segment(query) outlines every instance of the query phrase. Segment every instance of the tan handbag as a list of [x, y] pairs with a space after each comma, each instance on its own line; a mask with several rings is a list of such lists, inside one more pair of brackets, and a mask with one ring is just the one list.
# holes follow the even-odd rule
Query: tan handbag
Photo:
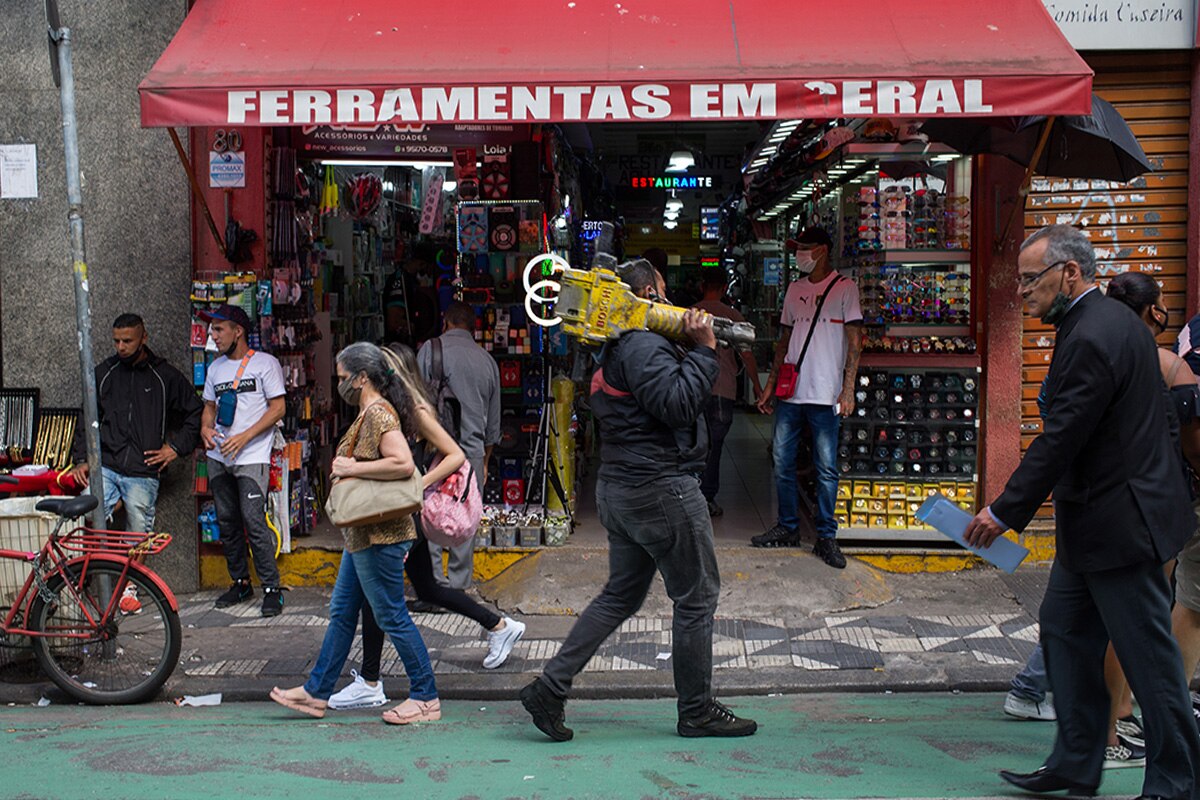
[[[415, 468], [413, 474], [404, 479], [380, 480], [365, 478], [339, 478], [333, 483], [325, 507], [329, 520], [339, 527], [354, 527], [379, 523], [394, 520], [420, 512], [423, 504], [423, 483], [421, 471]], [[361, 429], [360, 425], [351, 442], [348, 453], [353, 457]]]

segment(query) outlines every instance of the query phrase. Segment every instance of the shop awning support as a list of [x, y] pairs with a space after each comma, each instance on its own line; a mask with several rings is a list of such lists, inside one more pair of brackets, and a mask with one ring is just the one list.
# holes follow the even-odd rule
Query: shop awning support
[[81, 173], [70, 31], [60, 23], [56, 0], [45, 0], [51, 61], [55, 82], [59, 89], [63, 128], [70, 242], [73, 270], [77, 334], [82, 384], [82, 401], [89, 472], [88, 491], [100, 501], [95, 519], [102, 519], [104, 514], [104, 492], [102, 470], [98, 402], [91, 331], [92, 327], [87, 264], [85, 248]]
[[1031, 183], [1036, 166], [1040, 160], [1043, 153], [1056, 118], [1055, 116], [1048, 116], [1045, 121], [1031, 160], [1026, 169], [1016, 201], [1000, 236], [995, 244], [997, 250], [1003, 247], [1018, 213], [1023, 215], [1027, 197], [1030, 191]]
[[180, 162], [188, 178], [195, 199], [202, 211], [215, 242], [219, 250], [225, 252], [225, 243], [216, 225], [197, 179], [193, 168], [188, 158], [178, 135], [173, 127], [169, 127], [168, 132], [175, 147]]

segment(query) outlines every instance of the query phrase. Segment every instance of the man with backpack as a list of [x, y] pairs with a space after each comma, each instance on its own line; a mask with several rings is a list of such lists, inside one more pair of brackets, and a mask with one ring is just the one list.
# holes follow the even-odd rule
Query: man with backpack
[[[487, 477], [487, 466], [493, 449], [500, 439], [500, 380], [498, 367], [491, 355], [474, 341], [476, 314], [470, 305], [456, 301], [449, 305], [443, 315], [444, 334], [424, 344], [418, 353], [418, 364], [438, 405], [439, 419], [453, 426], [454, 404], [458, 406], [458, 430], [450, 430], [471, 463], [481, 492]], [[463, 591], [472, 584], [474, 538], [450, 551], [448, 580], [442, 569], [442, 547], [430, 543], [430, 554], [438, 583]]]

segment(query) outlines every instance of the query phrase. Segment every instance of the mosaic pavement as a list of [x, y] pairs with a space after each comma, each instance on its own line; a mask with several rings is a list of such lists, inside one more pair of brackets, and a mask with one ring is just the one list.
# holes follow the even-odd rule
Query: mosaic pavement
[[[961, 616], [866, 616], [840, 615], [788, 623], [781, 619], [748, 620], [717, 617], [714, 629], [714, 669], [793, 668], [800, 671], [879, 670], [900, 663], [911, 665], [951, 656], [962, 661], [1020, 669], [1038, 639], [1037, 621], [1026, 612]], [[304, 641], [319, 641], [320, 633], [312, 629], [326, 626], [326, 595], [310, 592], [295, 597], [282, 616], [266, 619], [259, 616], [258, 602], [220, 611], [211, 607], [216, 591], [188, 596], [182, 603], [181, 618], [186, 629], [227, 628], [253, 637], [260, 632], [286, 636], [289, 630], [304, 634]], [[671, 619], [634, 616], [605, 643], [584, 669], [588, 672], [671, 670]], [[454, 614], [414, 614], [437, 674], [476, 673], [486, 652], [486, 637], [480, 625]], [[306, 672], [317, 652], [306, 647], [303, 656], [211, 661], [188, 647], [186, 641], [180, 667], [190, 676], [298, 675]], [[546, 627], [533, 618], [529, 631], [497, 673], [538, 672], [560, 647], [559, 638], [538, 638], [537, 629]], [[383, 676], [405, 674], [391, 642], [384, 645]], [[356, 641], [347, 664], [356, 666], [361, 656], [361, 641]], [[553, 627], [565, 629], [561, 619]]]

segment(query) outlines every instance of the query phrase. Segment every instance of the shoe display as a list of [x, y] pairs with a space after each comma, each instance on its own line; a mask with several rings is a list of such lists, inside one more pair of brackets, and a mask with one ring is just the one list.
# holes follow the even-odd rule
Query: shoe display
[[722, 516], [724, 512], [722, 507], [712, 500], [708, 500], [707, 503], [708, 510], [710, 517], [714, 518]]
[[218, 597], [214, 604], [215, 608], [222, 609], [241, 603], [253, 598], [254, 592], [252, 587], [249, 581], [235, 581], [227, 591]]
[[506, 617], [504, 619], [505, 627], [498, 631], [492, 631], [488, 633], [488, 652], [483, 662], [483, 668], [492, 669], [499, 667], [506, 661], [514, 646], [522, 637], [526, 629], [526, 624]]
[[757, 730], [757, 723], [752, 720], [738, 717], [727, 707], [714, 699], [709, 704], [704, 713], [697, 717], [681, 718], [677, 725], [677, 731], [680, 736], [691, 738], [704, 737], [737, 737], [753, 735]]
[[1017, 773], [1002, 769], [999, 774], [1002, 779], [1016, 787], [1030, 793], [1041, 794], [1052, 792], [1067, 791], [1067, 797], [1095, 797], [1097, 788], [1090, 788], [1075, 783], [1069, 779], [1050, 773], [1044, 765], [1032, 773]]
[[273, 617], [281, 614], [284, 606], [283, 593], [280, 588], [264, 588], [264, 592], [261, 609], [261, 616], [266, 617]]
[[846, 567], [846, 559], [841, 550], [834, 537], [822, 537], [818, 539], [813, 548], [813, 553], [820, 558], [828, 565], [837, 569], [842, 569]]
[[1102, 768], [1106, 770], [1136, 767], [1144, 767], [1146, 760], [1146, 752], [1144, 746], [1137, 745], [1118, 734], [1118, 744], [1113, 746], [1105, 746], [1105, 759]]
[[536, 727], [545, 734], [555, 741], [563, 742], [573, 739], [573, 730], [564, 726], [565, 700], [555, 697], [540, 679], [536, 679], [522, 689], [519, 696], [523, 706], [529, 712]]
[[1003, 710], [1007, 715], [1021, 719], [1043, 721], [1056, 721], [1056, 714], [1052, 705], [1047, 700], [1037, 701], [1029, 700], [1018, 695], [1013, 692], [1009, 692], [1004, 703]]
[[797, 546], [801, 543], [798, 531], [787, 529], [779, 525], [777, 525], [762, 534], [752, 537], [751, 545], [755, 547], [772, 547]]
[[1141, 747], [1145, 747], [1145, 737], [1142, 725], [1135, 715], [1131, 715], [1118, 719], [1115, 724], [1116, 733], [1133, 744]]
[[351, 674], [353, 678], [352, 682], [329, 698], [328, 708], [336, 710], [347, 710], [376, 707], [388, 703], [381, 679], [377, 681], [373, 687], [367, 683], [357, 671], [352, 669]]

